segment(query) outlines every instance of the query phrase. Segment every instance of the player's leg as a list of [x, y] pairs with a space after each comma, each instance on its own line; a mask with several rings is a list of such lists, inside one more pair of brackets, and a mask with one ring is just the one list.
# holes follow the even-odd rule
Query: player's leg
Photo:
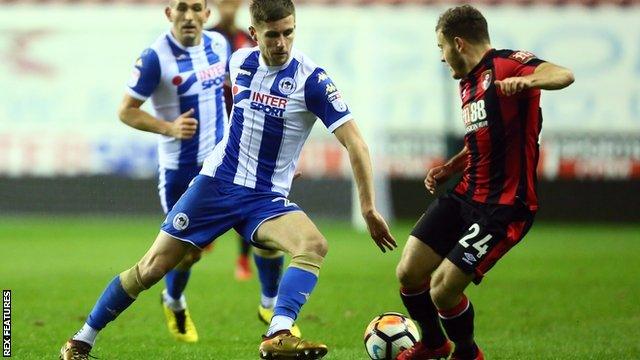
[[472, 211], [467, 211], [465, 217], [469, 226], [434, 274], [431, 284], [431, 296], [438, 310], [442, 324], [449, 337], [455, 344], [455, 350], [451, 358], [457, 360], [468, 359], [483, 360], [483, 355], [474, 340], [474, 306], [464, 294], [464, 290], [472, 281], [478, 284], [485, 273], [494, 266], [497, 261], [522, 239], [532, 224], [533, 216], [524, 206], [515, 206], [511, 207], [483, 205], [485, 206], [473, 206]]
[[[192, 246], [176, 267], [170, 270], [165, 277], [165, 288], [161, 294], [161, 302], [167, 325], [168, 330], [177, 341], [196, 342], [198, 338], [197, 330], [189, 312], [184, 294], [191, 272], [191, 268], [201, 257], [202, 250]], [[176, 170], [160, 168], [159, 185], [159, 194], [164, 213], [168, 213], [186, 190], [190, 182], [199, 172], [200, 166], [184, 166]]]
[[451, 346], [441, 326], [437, 310], [430, 296], [430, 290], [431, 274], [442, 261], [442, 257], [427, 245], [416, 237], [410, 236], [406, 244], [400, 261], [395, 272], [401, 284], [400, 296], [411, 318], [417, 322], [421, 329], [422, 339], [414, 348], [401, 354], [397, 359], [430, 358], [447, 358], [451, 352]]
[[464, 272], [449, 260], [445, 259], [435, 272], [431, 284], [431, 295], [433, 302], [436, 306], [443, 326], [450, 340], [454, 342], [455, 346], [455, 357], [459, 359], [476, 359], [479, 352], [478, 348], [474, 341], [473, 333], [474, 329], [474, 312], [473, 305], [464, 294], [464, 290], [475, 277], [473, 274], [468, 274]]
[[[284, 262], [284, 252], [277, 250], [271, 250], [255, 248], [253, 254], [257, 268], [261, 287], [261, 295], [260, 304], [258, 308], [258, 318], [267, 325], [269, 325], [274, 313], [274, 308], [276, 303], [280, 281], [282, 274]], [[301, 329], [294, 323], [291, 329], [291, 332], [294, 336], [301, 337]]]
[[166, 289], [161, 292], [161, 301], [168, 329], [171, 334], [176, 340], [186, 342], [198, 342], [198, 333], [188, 308], [186, 298], [183, 292], [186, 287], [190, 272], [191, 266], [201, 259], [202, 250], [192, 247], [187, 252], [178, 265], [165, 276]]
[[60, 357], [64, 359], [87, 359], [89, 351], [94, 344], [98, 334], [104, 327], [132, 304], [140, 293], [156, 283], [181, 260], [188, 249], [191, 245], [176, 239], [160, 231], [152, 246], [142, 258], [131, 268], [119, 274], [111, 281], [98, 299], [82, 328], [62, 347]]
[[[247, 280], [251, 278], [252, 274], [249, 258], [250, 252], [250, 246], [249, 242], [245, 241], [241, 236], [238, 236], [237, 239], [239, 247], [239, 252], [238, 257], [236, 261], [235, 276], [236, 279], [242, 281]], [[257, 262], [255, 266], [259, 266]]]
[[460, 211], [460, 204], [448, 195], [444, 195], [435, 200], [429, 207], [416, 224], [406, 245], [396, 271], [401, 287], [400, 293], [401, 298], [411, 317], [418, 322], [422, 332], [422, 340], [412, 348], [401, 353], [398, 358], [402, 360], [447, 357], [451, 352], [451, 346], [442, 330], [437, 310], [430, 296], [431, 274], [439, 265], [444, 257], [454, 246], [463, 227]]
[[302, 307], [306, 302], [313, 291], [317, 282], [320, 268], [328, 249], [327, 242], [315, 225], [302, 211], [295, 211], [267, 220], [258, 227], [255, 237], [257, 243], [266, 247], [285, 251], [291, 255], [292, 259], [281, 280], [278, 292], [278, 296], [273, 317], [265, 338], [260, 347], [261, 356], [267, 358], [275, 353], [292, 356], [309, 354], [307, 358], [320, 358], [326, 354], [327, 350], [325, 345], [307, 341], [291, 335], [290, 330]]

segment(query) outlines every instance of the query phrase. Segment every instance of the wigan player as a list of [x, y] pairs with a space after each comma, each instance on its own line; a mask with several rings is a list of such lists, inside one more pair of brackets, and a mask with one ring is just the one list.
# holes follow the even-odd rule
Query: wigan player
[[[327, 248], [327, 241], [303, 211], [287, 197], [301, 149], [317, 118], [332, 132], [347, 149], [360, 197], [361, 211], [373, 240], [383, 252], [396, 246], [386, 223], [375, 207], [370, 159], [367, 147], [342, 97], [326, 73], [302, 53], [292, 48], [295, 26], [295, 9], [291, 0], [254, 0], [250, 8], [252, 20], [251, 32], [259, 47], [239, 50], [230, 58], [229, 65], [234, 93], [234, 105], [230, 130], [207, 158], [201, 172], [170, 211], [154, 243], [139, 262], [113, 279], [96, 303], [89, 318], [103, 327], [128, 307], [143, 290], [148, 289], [179, 263], [193, 245], [202, 248], [232, 227], [265, 253], [288, 252], [292, 259], [281, 280], [273, 318], [260, 347], [260, 356], [316, 359], [326, 355], [327, 347], [323, 344], [303, 340], [291, 334], [290, 330], [301, 308], [314, 289]], [[62, 349], [64, 358], [87, 359], [91, 345], [82, 340], [69, 340]]]
[[[256, 44], [249, 33], [239, 28], [236, 24], [236, 16], [243, 0], [214, 0], [219, 18], [218, 23], [208, 30], [219, 32], [226, 38], [230, 45], [233, 52], [242, 48], [255, 46]], [[240, 252], [236, 262], [235, 277], [239, 280], [247, 280], [251, 278], [251, 268], [249, 262], [250, 244], [239, 237]], [[231, 91], [229, 86], [225, 84], [224, 89], [224, 93], [227, 113], [230, 114], [233, 103]], [[270, 318], [269, 302], [262, 302], [258, 311], [260, 317], [264, 322], [267, 317]], [[271, 260], [265, 259], [254, 253], [254, 258], [257, 263], [265, 261], [272, 261], [277, 262], [282, 266], [284, 260], [284, 256]]]
[[529, 52], [491, 49], [486, 19], [479, 11], [468, 5], [448, 9], [441, 16], [436, 27], [438, 45], [442, 53], [442, 61], [448, 63], [454, 79], [460, 79], [463, 119], [466, 130], [464, 149], [444, 165], [430, 169], [425, 180], [426, 189], [433, 193], [437, 186], [461, 171], [462, 178], [453, 191], [439, 197], [431, 204], [414, 228], [405, 247], [396, 271], [402, 287], [401, 297], [411, 317], [420, 323], [424, 340], [397, 356], [400, 360], [446, 358], [452, 351], [450, 340], [456, 345], [451, 359], [483, 359], [483, 355], [473, 339], [473, 307], [462, 291], [473, 281], [476, 285], [504, 254], [522, 239], [532, 224], [538, 205], [535, 186], [538, 157], [538, 138], [541, 128], [540, 89], [551, 90], [564, 88], [573, 82], [572, 71], [538, 59]]
[[[133, 76], [120, 107], [119, 116], [124, 123], [137, 129], [161, 134], [158, 145], [159, 159], [159, 193], [164, 212], [168, 212], [198, 173], [205, 158], [223, 137], [228, 128], [222, 86], [228, 76], [226, 66], [230, 51], [228, 43], [221, 34], [201, 30], [210, 12], [203, 0], [172, 1], [165, 10], [166, 16], [173, 26], [146, 49], [136, 63]], [[162, 294], [162, 302], [169, 330], [178, 341], [193, 342], [198, 341], [198, 334], [190, 317], [183, 292], [190, 274], [190, 266], [200, 258], [201, 249], [191, 247], [178, 265], [166, 274], [166, 289]], [[63, 348], [62, 358], [73, 358], [73, 352], [87, 353], [95, 340], [97, 333], [107, 323], [95, 310], [80, 331], [74, 336], [76, 347]], [[267, 265], [260, 269], [263, 291], [277, 289], [282, 267]], [[149, 97], [155, 110], [153, 116], [139, 108]]]

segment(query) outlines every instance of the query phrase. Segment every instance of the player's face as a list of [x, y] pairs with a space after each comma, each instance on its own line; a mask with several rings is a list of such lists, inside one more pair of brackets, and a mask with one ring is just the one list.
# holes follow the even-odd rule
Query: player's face
[[241, 0], [217, 0], [215, 2], [220, 18], [221, 22], [234, 22], [236, 14], [241, 4]]
[[190, 46], [197, 45], [200, 41], [204, 24], [206, 23], [210, 14], [210, 10], [206, 5], [205, 0], [172, 0], [169, 6], [165, 10], [166, 15], [169, 20], [173, 24], [172, 29], [172, 33], [183, 46]]
[[441, 61], [447, 63], [453, 78], [456, 79], [460, 79], [465, 76], [464, 71], [464, 61], [462, 55], [458, 49], [458, 45], [454, 39], [450, 41], [444, 36], [439, 29], [437, 32], [437, 42], [440, 49], [441, 55]]
[[272, 22], [267, 22], [255, 24], [250, 27], [251, 34], [258, 44], [262, 55], [267, 65], [272, 66], [279, 66], [286, 63], [290, 56], [295, 33], [295, 15], [291, 15], [282, 19]]

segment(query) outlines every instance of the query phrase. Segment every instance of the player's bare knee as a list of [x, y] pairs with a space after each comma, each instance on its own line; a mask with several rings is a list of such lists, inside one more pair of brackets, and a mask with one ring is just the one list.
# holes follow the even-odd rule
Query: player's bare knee
[[314, 235], [306, 237], [303, 242], [298, 253], [312, 253], [319, 256], [323, 258], [325, 257], [328, 251], [328, 243], [326, 239], [321, 235], [317, 234], [318, 235]]
[[442, 309], [449, 309], [454, 307], [458, 304], [458, 300], [461, 294], [456, 290], [453, 289], [447, 285], [443, 278], [442, 280], [432, 284], [430, 292], [431, 297], [433, 301], [437, 308]]
[[419, 287], [422, 285], [424, 279], [418, 279], [418, 277], [410, 266], [401, 261], [396, 268], [396, 276], [402, 287], [405, 288], [411, 289]]
[[183, 261], [186, 265], [190, 267], [196, 263], [201, 259], [202, 255], [202, 250], [198, 249], [191, 249], [193, 250], [188, 251], [183, 260]]

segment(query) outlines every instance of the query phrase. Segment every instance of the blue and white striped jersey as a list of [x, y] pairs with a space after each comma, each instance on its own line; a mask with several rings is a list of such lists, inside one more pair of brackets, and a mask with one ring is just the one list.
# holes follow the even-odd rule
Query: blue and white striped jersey
[[326, 73], [304, 54], [294, 49], [288, 62], [278, 67], [267, 66], [260, 54], [258, 47], [237, 50], [229, 60], [234, 105], [231, 116], [231, 126], [229, 132], [206, 160], [201, 173], [228, 182], [262, 191], [272, 191], [288, 195], [296, 166], [302, 147], [318, 117], [331, 132], [353, 118], [338, 90]]
[[227, 122], [223, 91], [223, 86], [226, 76], [226, 65], [231, 52], [228, 42], [222, 35], [216, 32], [203, 31], [201, 44], [190, 47], [183, 47], [168, 30], [158, 38], [149, 48], [145, 50], [137, 61], [131, 78], [128, 85], [128, 92], [132, 97], [144, 101], [150, 97], [157, 118], [171, 122], [181, 114], [193, 108], [195, 112], [193, 116], [199, 122], [197, 131], [192, 139], [182, 140], [160, 135], [158, 143], [159, 166], [169, 169], [177, 169], [182, 166], [202, 164], [204, 160], [211, 152], [216, 144], [223, 139]]

